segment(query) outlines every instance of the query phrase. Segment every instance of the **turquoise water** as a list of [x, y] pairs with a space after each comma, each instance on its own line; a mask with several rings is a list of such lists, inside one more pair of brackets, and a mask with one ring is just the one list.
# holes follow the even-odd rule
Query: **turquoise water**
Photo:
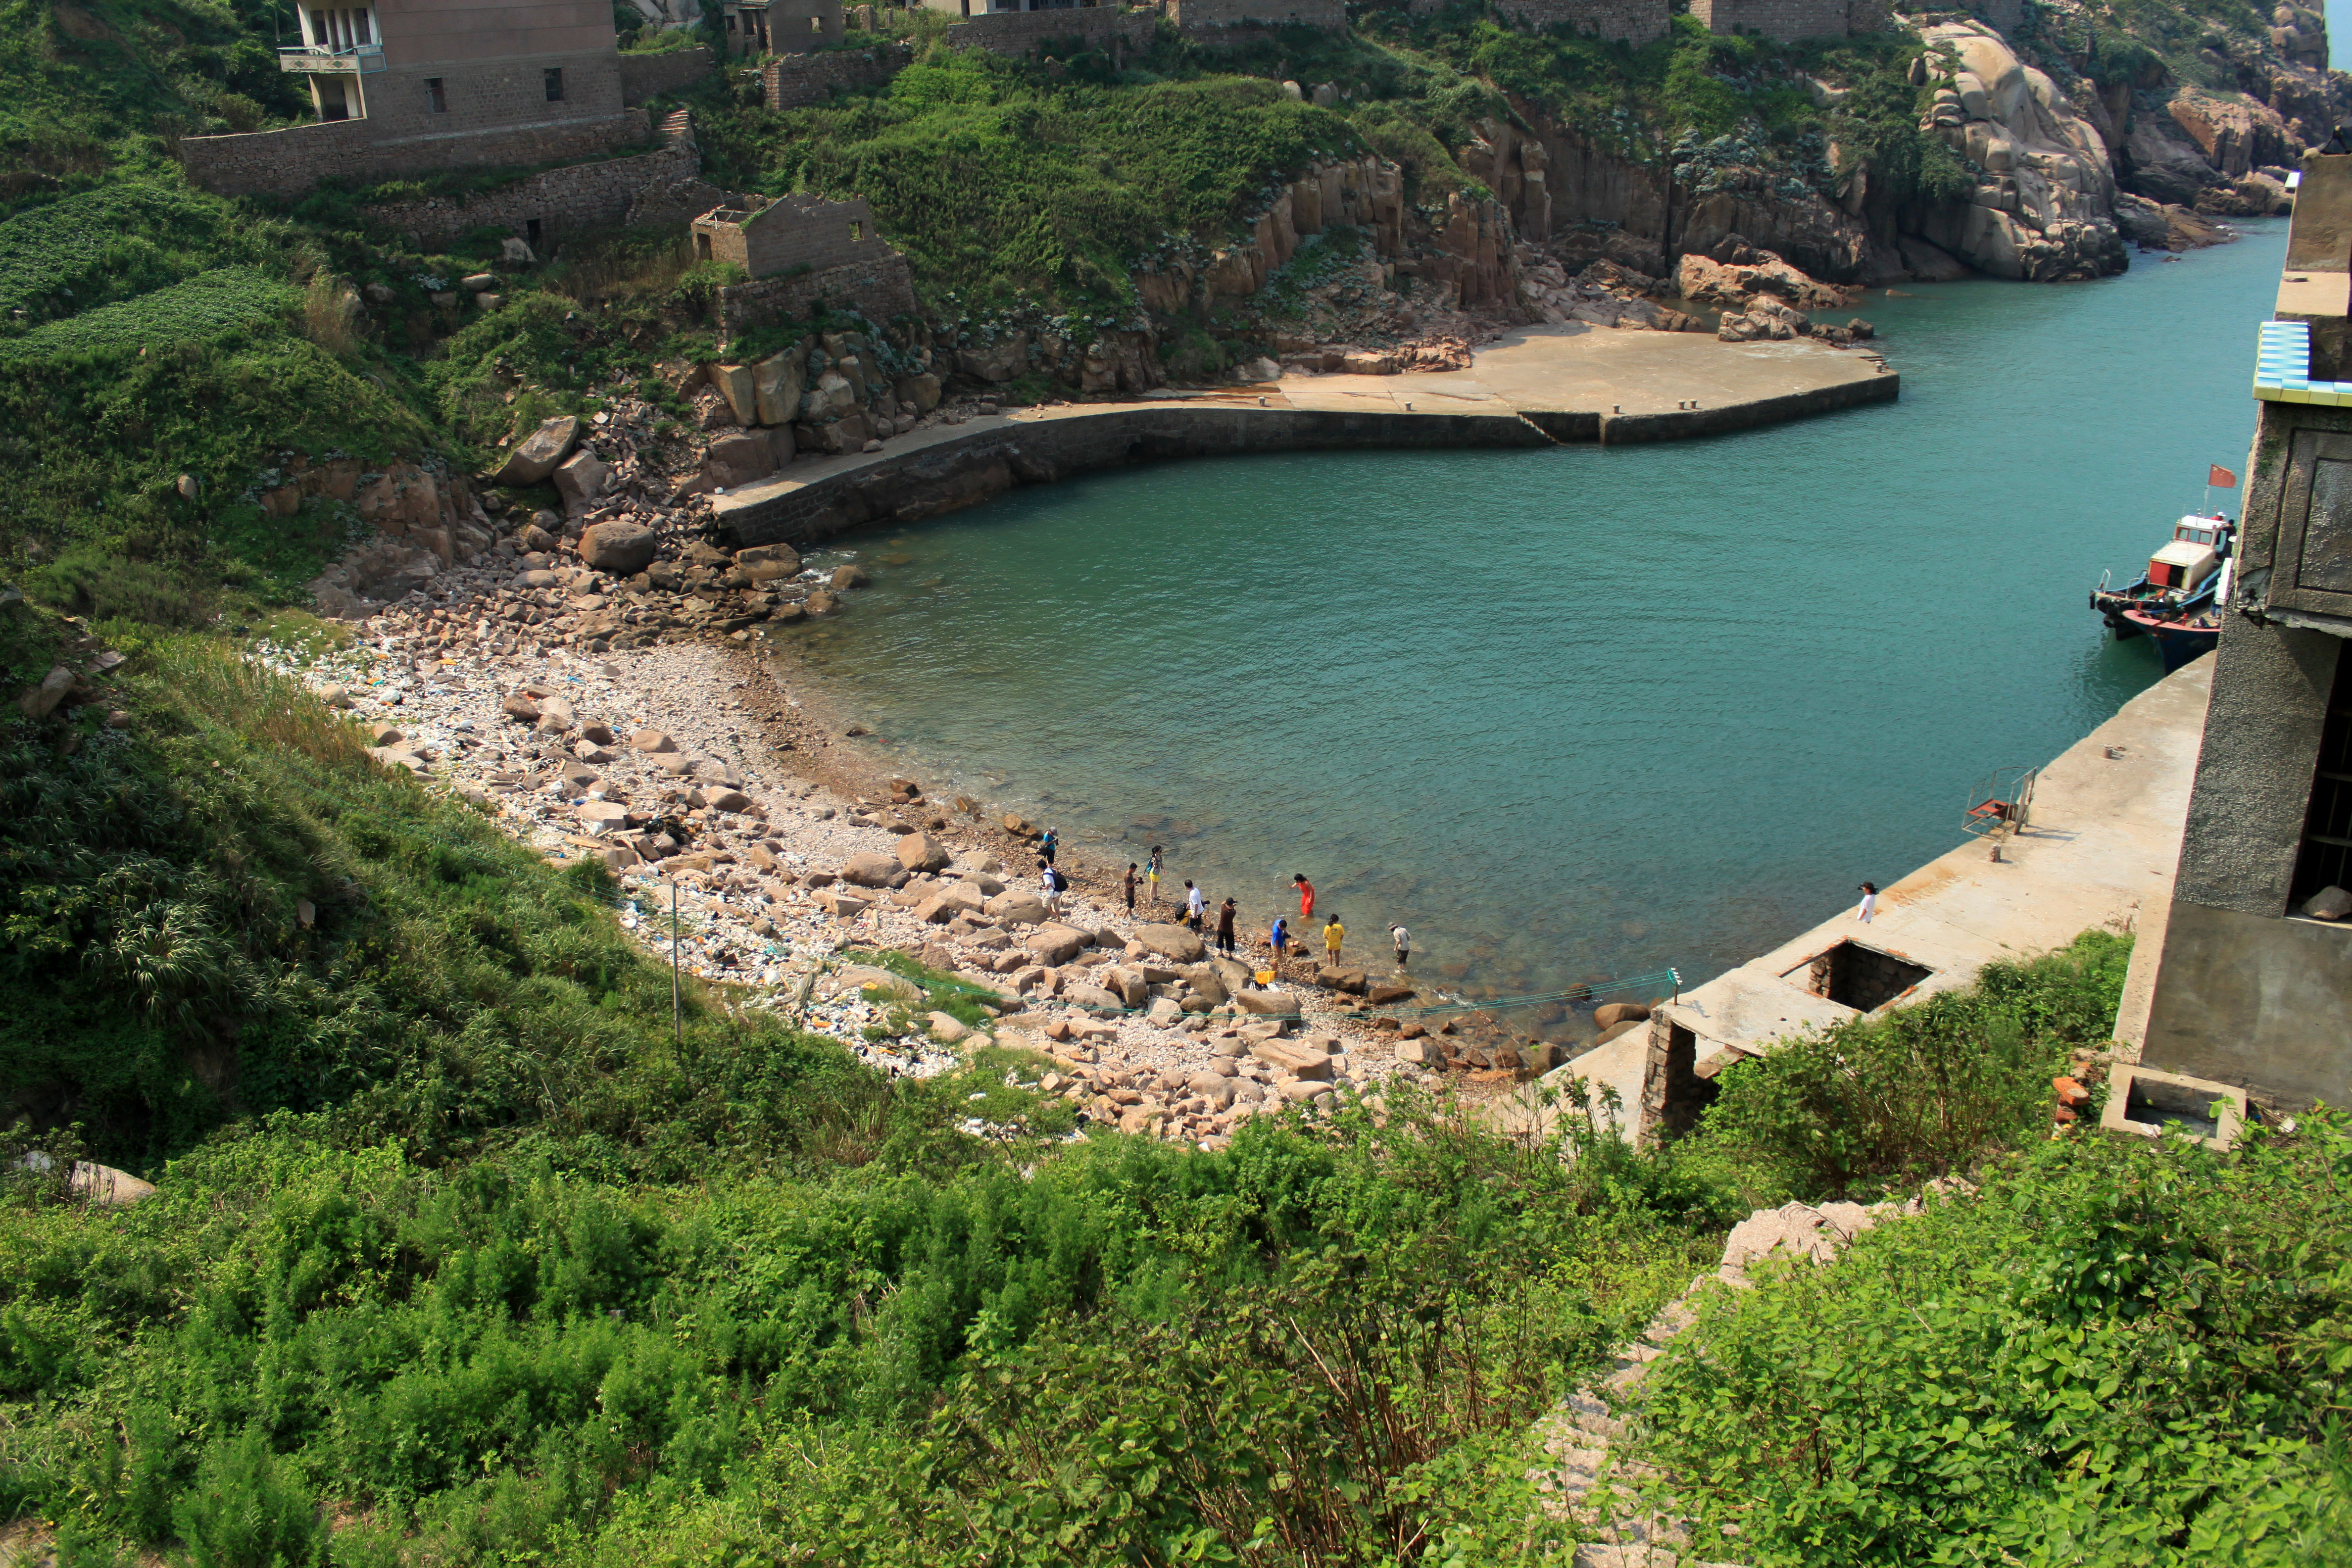
[[2104, 568], [2134, 568], [2202, 496], [2207, 464], [2242, 469], [2252, 426], [2252, 347], [2284, 256], [2284, 224], [2262, 223], [2242, 242], [2096, 283], [2034, 287], [1979, 280], [1864, 302], [1905, 381], [1901, 402], [1703, 442], [1613, 449], [1281, 456], [1161, 465], [1029, 489], [930, 525], [847, 541], [877, 579], [847, 618], [799, 634], [814, 671], [937, 796], [959, 784], [1125, 857], [1166, 843], [1172, 874], [1238, 900], [1252, 928], [1286, 906], [1289, 874], [1306, 871], [1366, 954], [1400, 919], [1415, 931], [1415, 966], [1492, 995], [1674, 966], [1702, 979], [1829, 917], [1864, 878], [1885, 885], [1953, 846], [1970, 784], [1997, 766], [2045, 763], [2158, 677], [2151, 647], [2107, 642], [2084, 597]]

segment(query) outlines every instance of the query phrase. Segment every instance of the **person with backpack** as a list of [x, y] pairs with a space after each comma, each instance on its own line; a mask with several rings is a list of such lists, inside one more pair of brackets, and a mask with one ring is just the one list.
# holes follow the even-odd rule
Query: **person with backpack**
[[1045, 909], [1048, 915], [1059, 914], [1059, 895], [1066, 881], [1049, 861], [1040, 858], [1039, 863]]

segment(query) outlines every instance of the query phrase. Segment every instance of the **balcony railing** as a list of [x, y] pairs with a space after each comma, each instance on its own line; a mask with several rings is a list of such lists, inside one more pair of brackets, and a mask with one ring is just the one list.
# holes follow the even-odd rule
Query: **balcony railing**
[[320, 47], [281, 48], [278, 52], [281, 71], [314, 74], [368, 74], [383, 70], [386, 65], [381, 45], [363, 45], [338, 49]]

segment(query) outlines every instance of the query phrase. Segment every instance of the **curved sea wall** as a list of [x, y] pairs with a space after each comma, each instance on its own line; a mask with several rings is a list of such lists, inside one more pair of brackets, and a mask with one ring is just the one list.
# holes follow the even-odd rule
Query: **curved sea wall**
[[1031, 418], [987, 418], [902, 450], [825, 462], [804, 479], [783, 476], [712, 498], [712, 520], [730, 547], [820, 542], [856, 528], [909, 523], [986, 500], [1019, 484], [1050, 483], [1083, 472], [1141, 462], [1257, 453], [1361, 449], [1521, 448], [1567, 443], [1624, 444], [1702, 437], [1898, 397], [1900, 376], [1891, 374], [1701, 409], [1631, 414], [1558, 410], [1445, 412], [1269, 408], [1218, 401], [1070, 408]]

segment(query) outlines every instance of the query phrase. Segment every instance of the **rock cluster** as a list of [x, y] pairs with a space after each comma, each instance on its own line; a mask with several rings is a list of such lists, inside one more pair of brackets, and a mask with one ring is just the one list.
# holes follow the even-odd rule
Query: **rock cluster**
[[1591, 261], [1572, 276], [1559, 259], [1548, 258], [1528, 268], [1524, 279], [1527, 297], [1542, 320], [1556, 324], [1581, 322], [1595, 326], [1664, 331], [1698, 331], [1704, 326], [1696, 318], [1657, 302], [1668, 290], [1664, 281], [1606, 259]]

